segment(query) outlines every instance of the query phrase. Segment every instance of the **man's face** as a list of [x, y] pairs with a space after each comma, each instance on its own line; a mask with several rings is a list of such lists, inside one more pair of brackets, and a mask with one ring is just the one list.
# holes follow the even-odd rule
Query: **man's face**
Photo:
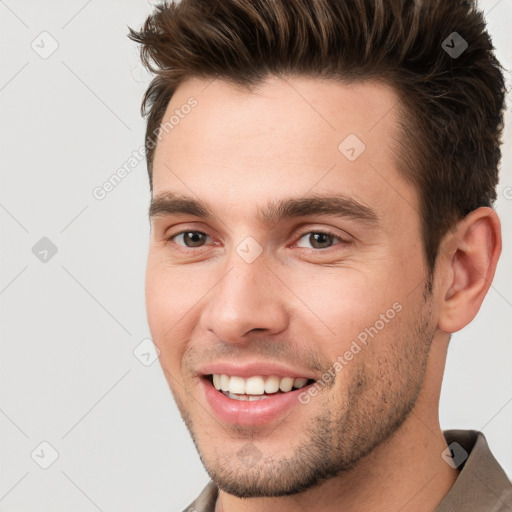
[[[423, 296], [427, 271], [423, 257], [417, 192], [396, 171], [397, 98], [387, 86], [367, 83], [348, 85], [299, 77], [287, 80], [270, 79], [255, 94], [241, 91], [222, 81], [189, 80], [177, 88], [162, 123], [178, 112], [180, 118], [158, 144], [154, 159], [153, 200], [159, 199], [154, 210], [146, 280], [148, 322], [167, 380], [208, 472], [220, 489], [238, 496], [275, 496], [296, 493], [350, 468], [400, 426], [415, 403], [423, 383], [429, 347], [435, 329], [430, 299]], [[211, 215], [182, 201], [183, 197], [202, 203]], [[192, 108], [183, 107], [192, 96], [198, 103]]]

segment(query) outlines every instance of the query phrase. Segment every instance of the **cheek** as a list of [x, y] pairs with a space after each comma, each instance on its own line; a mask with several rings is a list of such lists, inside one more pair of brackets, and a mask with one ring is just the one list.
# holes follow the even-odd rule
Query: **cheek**
[[386, 270], [381, 263], [364, 267], [352, 268], [320, 269], [311, 275], [296, 276], [296, 292], [308, 309], [316, 314], [316, 318], [309, 314], [304, 305], [298, 304], [299, 309], [308, 315], [297, 314], [295, 320], [302, 323], [301, 330], [308, 332], [314, 331], [321, 351], [333, 363], [341, 358], [342, 366], [354, 367], [354, 361], [366, 361], [371, 354], [377, 355], [381, 349], [386, 352], [399, 332], [401, 323], [404, 319], [407, 299], [410, 290], [406, 286], [408, 277], [403, 273], [397, 275], [389, 266]]
[[145, 296], [147, 317], [149, 326], [153, 337], [153, 341], [157, 344], [160, 342], [166, 325], [168, 326], [170, 319], [169, 314], [172, 315], [174, 311], [173, 302], [173, 292], [172, 283], [166, 274], [161, 272], [161, 265], [157, 262], [155, 256], [149, 255], [146, 271], [145, 288]]
[[305, 306], [316, 314], [318, 318], [327, 326], [331, 333], [333, 342], [331, 347], [337, 350], [342, 349], [344, 344], [348, 342], [362, 330], [372, 324], [379, 319], [379, 315], [391, 307], [394, 301], [389, 286], [382, 285], [383, 273], [379, 271], [373, 273], [371, 268], [364, 270], [353, 268], [339, 268], [326, 270], [322, 268], [309, 275], [304, 274], [303, 278], [296, 276], [297, 288], [297, 296], [301, 298]]
[[207, 285], [201, 277], [197, 270], [181, 265], [171, 265], [160, 252], [150, 253], [147, 264], [145, 285], [146, 305], [148, 320], [152, 329], [159, 333], [165, 326], [167, 330], [187, 314], [204, 294], [203, 288]]
[[174, 388], [174, 380], [180, 377], [180, 367], [183, 354], [186, 351], [187, 341], [191, 337], [187, 335], [186, 317], [181, 316], [182, 321], [179, 321], [180, 317], [177, 312], [178, 307], [178, 300], [175, 293], [171, 292], [167, 289], [163, 292], [161, 287], [155, 287], [151, 286], [146, 288], [146, 299], [147, 319], [152, 339], [159, 352], [159, 360], [171, 387]]
[[179, 272], [169, 269], [155, 258], [150, 256], [146, 271], [145, 294], [147, 319], [154, 343], [159, 349], [162, 356], [166, 357], [175, 347], [179, 346], [180, 319], [183, 320], [190, 308], [186, 299], [187, 294], [183, 292], [191, 287], [185, 287]]
[[160, 351], [160, 358], [164, 367], [170, 368], [178, 365], [199, 321], [202, 300], [214, 283], [210, 272], [210, 277], [192, 266], [171, 266], [160, 254], [150, 254], [146, 271], [145, 294], [147, 319], [153, 341]]

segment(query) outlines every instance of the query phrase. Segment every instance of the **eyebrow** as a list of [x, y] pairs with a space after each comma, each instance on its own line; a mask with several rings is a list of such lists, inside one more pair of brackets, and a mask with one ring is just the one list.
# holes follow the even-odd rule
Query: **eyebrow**
[[[317, 215], [333, 216], [357, 220], [370, 225], [375, 225], [379, 224], [379, 218], [373, 209], [349, 196], [341, 194], [327, 196], [313, 195], [296, 198], [289, 198], [272, 201], [264, 207], [257, 210], [256, 219], [264, 225], [269, 227], [283, 220], [294, 218]], [[212, 219], [216, 217], [207, 203], [193, 197], [169, 192], [164, 192], [152, 198], [149, 210], [149, 217], [180, 215], [190, 215], [206, 219]]]

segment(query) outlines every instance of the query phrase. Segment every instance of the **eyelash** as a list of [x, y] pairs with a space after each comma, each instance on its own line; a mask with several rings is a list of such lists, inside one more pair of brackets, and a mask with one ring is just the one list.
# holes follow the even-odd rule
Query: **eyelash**
[[[302, 239], [305, 235], [312, 234], [321, 234], [330, 236], [334, 239], [338, 240], [339, 244], [334, 244], [328, 247], [322, 249], [300, 247], [305, 250], [317, 253], [322, 252], [326, 252], [337, 245], [346, 245], [350, 243], [350, 241], [345, 239], [334, 233], [328, 230], [310, 230], [302, 232], [298, 235], [296, 243]], [[169, 243], [173, 243], [173, 239], [180, 235], [187, 233], [198, 233], [204, 236], [208, 237], [208, 234], [199, 230], [184, 230], [173, 234], [166, 238], [165, 239], [164, 244], [166, 247]], [[188, 247], [183, 245], [175, 244], [179, 249], [179, 251], [188, 252], [195, 249], [201, 249], [205, 246], [193, 247]]]

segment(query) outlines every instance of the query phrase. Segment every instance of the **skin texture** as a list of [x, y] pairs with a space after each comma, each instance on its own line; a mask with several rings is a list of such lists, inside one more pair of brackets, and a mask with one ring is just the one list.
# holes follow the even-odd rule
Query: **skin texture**
[[[491, 283], [501, 246], [499, 221], [493, 209], [481, 208], [468, 215], [442, 242], [431, 294], [426, 293], [427, 269], [422, 250], [417, 192], [396, 170], [397, 96], [384, 84], [366, 83], [348, 85], [304, 77], [270, 78], [254, 93], [244, 92], [221, 80], [187, 80], [176, 90], [164, 119], [194, 96], [198, 105], [160, 140], [156, 149], [153, 174], [153, 198], [170, 191], [204, 201], [214, 211], [214, 218], [204, 219], [191, 214], [153, 215], [146, 278], [146, 296], [148, 321], [166, 378], [208, 473], [220, 489], [217, 510], [297, 510], [434, 510], [453, 484], [458, 474], [440, 456], [446, 445], [438, 420], [438, 405], [449, 335], [473, 320]], [[263, 425], [249, 426], [225, 423], [215, 416], [202, 392], [198, 367], [210, 362], [285, 361], [320, 378], [361, 334], [397, 303], [400, 309], [308, 404], [297, 403], [286, 417]], [[270, 202], [313, 195], [317, 197], [343, 194], [374, 210], [378, 223], [318, 214], [283, 220], [270, 226], [261, 222], [256, 213]], [[350, 134], [356, 134], [366, 148], [354, 162], [347, 159], [337, 147]], [[250, 264], [235, 249], [249, 235], [264, 251]], [[209, 235], [190, 248], [184, 236], [171, 236], [196, 229]], [[249, 443], [258, 459], [250, 466], [238, 454]], [[315, 246], [310, 233], [332, 233], [325, 247]]]

